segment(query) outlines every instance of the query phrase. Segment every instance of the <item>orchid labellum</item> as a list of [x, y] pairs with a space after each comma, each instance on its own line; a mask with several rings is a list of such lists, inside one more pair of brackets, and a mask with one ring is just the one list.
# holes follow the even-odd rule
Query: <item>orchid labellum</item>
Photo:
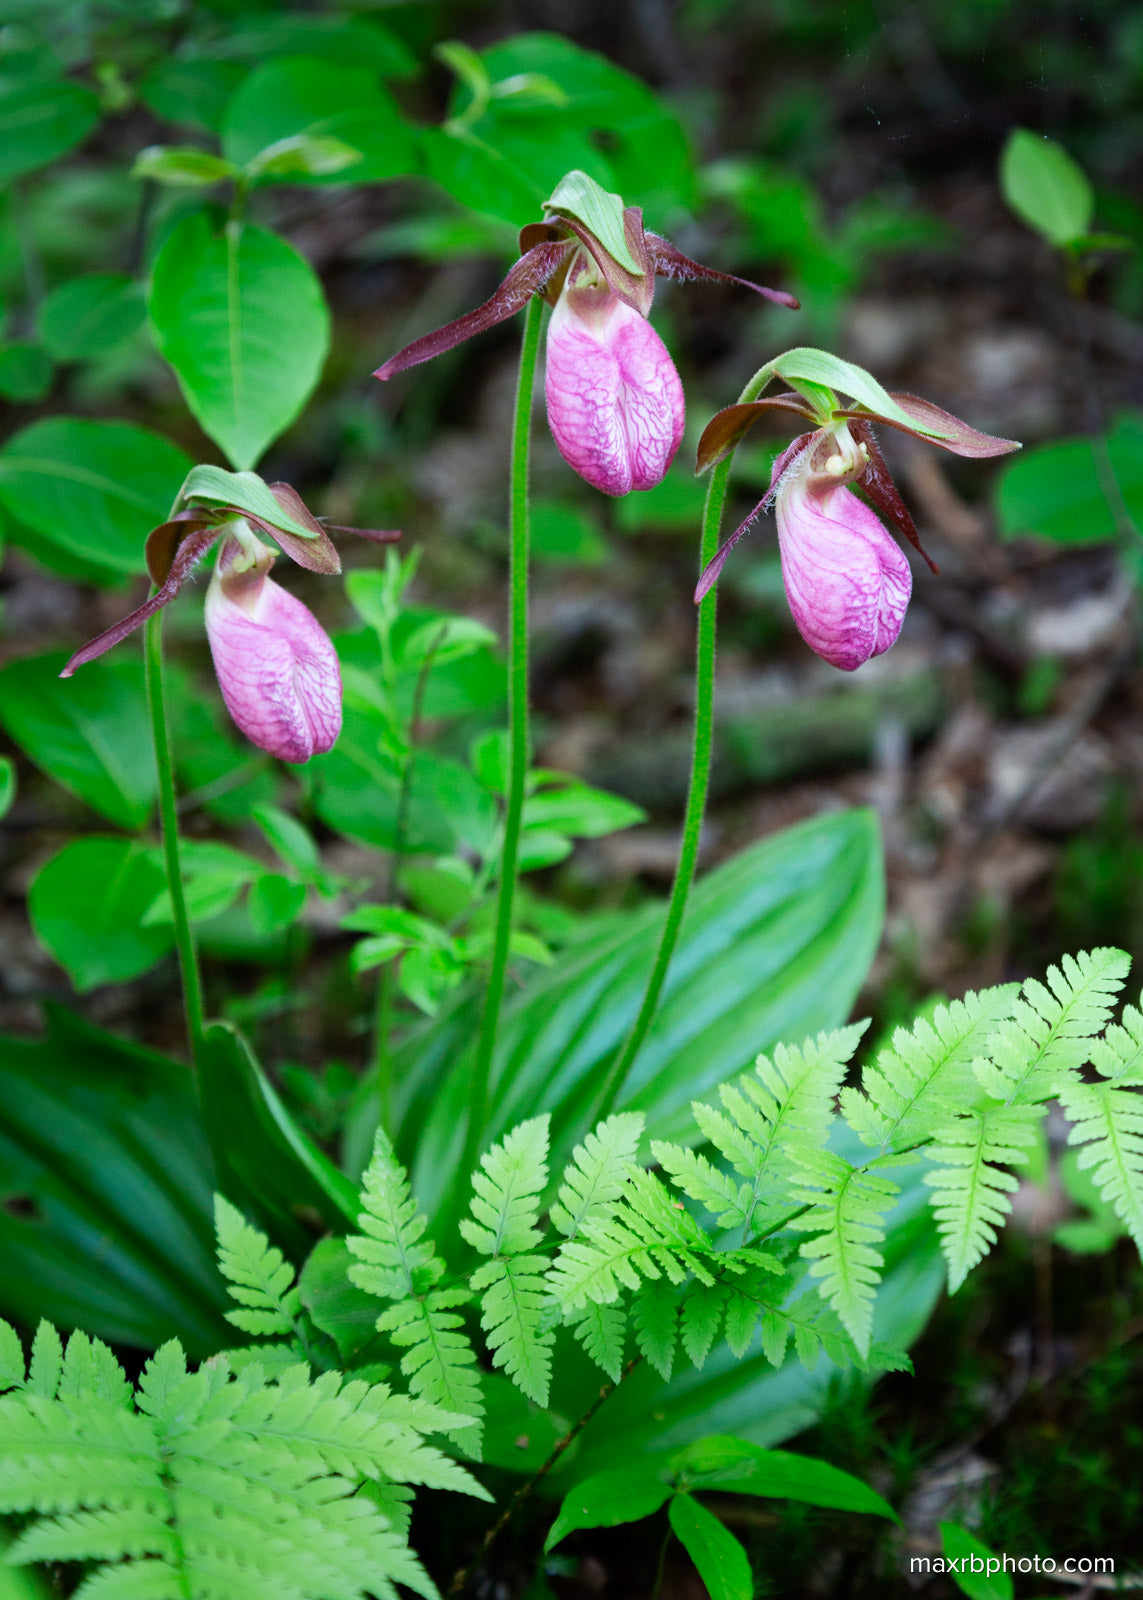
[[375, 372], [382, 381], [450, 349], [522, 310], [534, 294], [542, 294], [554, 308], [548, 331], [545, 384], [549, 422], [555, 442], [567, 463], [591, 485], [612, 496], [653, 487], [663, 479], [681, 442], [685, 414], [681, 383], [669, 353], [648, 321], [657, 276], [738, 284], [792, 309], [799, 303], [790, 295], [725, 274], [691, 260], [663, 238], [644, 229], [641, 210], [604, 191], [583, 172], [571, 172], [547, 202], [545, 221], [526, 226], [520, 233], [521, 256], [488, 302], [444, 327], [413, 342]]
[[[278, 553], [257, 537], [256, 528], [276, 541], [282, 552], [307, 570], [327, 574], [340, 573], [342, 563], [324, 525], [313, 517], [294, 490], [287, 484], [266, 485], [252, 473], [227, 474], [213, 468], [196, 468], [182, 497], [194, 501], [193, 484], [197, 473], [214, 488], [220, 482], [234, 490], [235, 504], [210, 491], [208, 503], [188, 503], [148, 536], [145, 559], [156, 590], [145, 603], [75, 653], [60, 674], [65, 678], [121, 641], [174, 599], [210, 547], [223, 540], [204, 604], [206, 628], [223, 699], [235, 723], [253, 744], [284, 761], [300, 764], [332, 747], [341, 728], [341, 677], [334, 646], [312, 612], [268, 576]], [[398, 532], [339, 528], [385, 543], [400, 538]]]
[[[913, 584], [908, 560], [881, 517], [915, 547], [936, 573], [937, 569], [923, 550], [915, 524], [892, 479], [873, 433], [873, 423], [883, 423], [957, 455], [975, 458], [999, 456], [1020, 448], [1019, 443], [982, 433], [929, 402], [908, 394], [888, 394], [867, 373], [819, 352], [794, 350], [765, 368], [795, 384], [803, 377], [806, 392], [790, 392], [728, 407], [711, 420], [699, 443], [698, 470], [704, 471], [729, 454], [753, 424], [768, 412], [791, 412], [819, 425], [797, 437], [774, 461], [769, 492], [716, 554], [701, 576], [694, 598], [699, 602], [717, 580], [730, 553], [761, 512], [774, 504], [785, 592], [797, 628], [810, 648], [831, 664], [849, 672], [891, 647], [900, 633]], [[846, 406], [819, 380], [834, 368], [843, 383], [847, 376], [870, 400]]]

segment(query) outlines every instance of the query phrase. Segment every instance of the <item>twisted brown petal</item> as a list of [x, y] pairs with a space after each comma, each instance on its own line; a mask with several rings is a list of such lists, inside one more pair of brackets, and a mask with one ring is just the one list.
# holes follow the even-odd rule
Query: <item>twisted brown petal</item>
[[170, 602], [190, 577], [197, 562], [220, 536], [222, 529], [219, 525], [201, 525], [182, 539], [174, 553], [167, 577], [155, 593], [141, 606], [76, 652], [60, 673], [61, 678], [70, 677], [78, 667], [102, 655], [143, 624], [148, 618]]
[[800, 303], [792, 294], [756, 284], [751, 281], [708, 267], [689, 258], [664, 238], [653, 233], [646, 233], [645, 239], [653, 269], [659, 275], [682, 281], [705, 281], [729, 283], [750, 289], [775, 303], [794, 310], [799, 309]]
[[377, 369], [374, 376], [383, 381], [410, 367], [425, 362], [509, 318], [524, 308], [534, 293], [541, 292], [576, 247], [575, 239], [538, 243], [514, 264], [488, 301], [447, 325], [414, 341]]
[[914, 521], [898, 490], [876, 442], [870, 422], [857, 419], [852, 422], [851, 432], [860, 444], [864, 445], [868, 455], [868, 464], [856, 481], [875, 506], [921, 555], [934, 574], [939, 574], [939, 568], [923, 548]]

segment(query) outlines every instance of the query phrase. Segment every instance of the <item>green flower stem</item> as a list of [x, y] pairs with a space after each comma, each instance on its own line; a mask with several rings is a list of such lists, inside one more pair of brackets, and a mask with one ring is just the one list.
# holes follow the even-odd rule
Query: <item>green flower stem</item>
[[[637, 1018], [605, 1080], [593, 1121], [606, 1117], [615, 1104], [653, 1020], [677, 942], [695, 872], [709, 784], [713, 739], [717, 589], [714, 585], [699, 604], [696, 640], [695, 708], [692, 767], [679, 856], [659, 946]], [[733, 451], [711, 473], [703, 515], [699, 567], [700, 573], [717, 552]], [[739, 396], [739, 404], [755, 399], [774, 373], [769, 365], [758, 371]]]
[[520, 358], [511, 451], [509, 539], [510, 549], [509, 610], [509, 770], [494, 945], [484, 1008], [471, 1079], [467, 1139], [462, 1171], [468, 1173], [478, 1157], [487, 1109], [491, 1063], [504, 990], [511, 939], [520, 833], [529, 753], [528, 700], [528, 644], [527, 627], [529, 519], [528, 490], [531, 409], [543, 306], [542, 299], [534, 295], [527, 308]]
[[194, 941], [188, 918], [181, 870], [176, 800], [163, 690], [162, 615], [161, 610], [149, 618], [145, 627], [146, 685], [150, 711], [158, 781], [161, 825], [166, 875], [173, 916], [175, 943], [179, 961], [191, 1063], [196, 1072], [204, 1025], [202, 989]]

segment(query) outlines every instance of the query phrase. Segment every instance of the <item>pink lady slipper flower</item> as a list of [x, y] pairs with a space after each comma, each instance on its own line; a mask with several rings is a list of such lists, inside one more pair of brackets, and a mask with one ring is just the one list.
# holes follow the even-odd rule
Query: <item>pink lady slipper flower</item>
[[[268, 576], [278, 554], [257, 537], [254, 526], [274, 539], [286, 555], [308, 570], [331, 574], [341, 571], [340, 560], [324, 526], [312, 516], [292, 487], [282, 484], [266, 485], [252, 474], [222, 474], [213, 469], [195, 469], [233, 482], [244, 504], [189, 505], [151, 532], [146, 545], [146, 562], [156, 589], [143, 605], [78, 651], [63, 668], [62, 678], [106, 652], [172, 600], [192, 574], [199, 559], [221, 538], [222, 542], [203, 608], [210, 648], [223, 699], [234, 722], [254, 745], [281, 760], [301, 764], [333, 747], [341, 728], [341, 678], [335, 647], [311, 611]], [[387, 543], [398, 538], [399, 533], [341, 528]]]
[[[698, 470], [703, 471], [725, 457], [766, 410], [790, 411], [822, 424], [796, 438], [774, 462], [768, 494], [723, 546], [702, 574], [694, 598], [699, 602], [716, 582], [732, 549], [762, 511], [774, 505], [785, 591], [796, 626], [810, 648], [832, 665], [850, 672], [891, 647], [899, 635], [911, 594], [912, 578], [908, 560], [877, 511], [919, 551], [935, 574], [938, 570], [922, 548], [916, 527], [889, 473], [870, 425], [880, 421], [953, 453], [974, 458], [997, 456], [1021, 448], [1016, 442], [981, 433], [931, 403], [907, 394], [889, 394], [864, 373], [858, 387], [885, 409], [860, 404], [840, 409], [836, 396], [818, 383], [811, 400], [793, 392], [726, 408], [712, 420], [699, 443]], [[796, 383], [800, 362], [778, 357], [773, 373]], [[844, 378], [862, 371], [827, 358]]]
[[549, 422], [558, 449], [574, 471], [599, 490], [613, 496], [656, 486], [664, 477], [681, 442], [685, 417], [682, 387], [670, 354], [648, 320], [657, 276], [736, 283], [787, 307], [797, 308], [795, 297], [701, 266], [643, 227], [642, 214], [577, 170], [566, 175], [547, 204], [545, 221], [527, 226], [520, 233], [521, 256], [488, 302], [443, 328], [414, 341], [375, 372], [382, 381], [450, 349], [523, 309], [534, 294], [542, 294], [554, 308], [547, 335], [545, 387]]

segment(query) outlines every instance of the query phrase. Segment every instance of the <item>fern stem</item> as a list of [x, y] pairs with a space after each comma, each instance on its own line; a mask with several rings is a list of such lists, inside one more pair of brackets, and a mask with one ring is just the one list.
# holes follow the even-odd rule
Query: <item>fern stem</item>
[[521, 347], [511, 450], [509, 538], [510, 552], [509, 601], [509, 769], [494, 946], [470, 1087], [467, 1139], [461, 1171], [470, 1171], [479, 1153], [487, 1108], [491, 1063], [504, 990], [511, 939], [519, 844], [529, 750], [528, 703], [528, 644], [527, 627], [529, 518], [528, 514], [530, 422], [543, 304], [541, 297], [533, 296], [528, 305]]
[[164, 862], [174, 927], [174, 936], [180, 971], [191, 1063], [196, 1075], [204, 1027], [204, 1014], [202, 988], [195, 944], [188, 917], [181, 868], [175, 786], [163, 689], [162, 610], [149, 617], [145, 627], [146, 686], [150, 712], [157, 773]]
[[492, 1548], [519, 1508], [575, 1441], [603, 1404], [642, 1360], [642, 1355], [636, 1355], [628, 1361], [618, 1379], [604, 1385], [590, 1407], [554, 1445], [549, 1455], [533, 1475], [516, 1492], [498, 1519], [488, 1530], [476, 1555], [469, 1564], [457, 1570], [447, 1592], [449, 1596], [461, 1594], [476, 1571], [484, 1562]]
[[[653, 1020], [678, 939], [696, 868], [709, 784], [713, 743], [717, 586], [712, 586], [699, 605], [696, 639], [695, 705], [692, 764], [681, 842], [670, 899], [656, 957], [636, 1020], [607, 1076], [592, 1122], [600, 1121], [611, 1112]], [[700, 573], [716, 553], [733, 452], [712, 470], [703, 513], [699, 561]], [[743, 404], [755, 398], [773, 374], [763, 367], [744, 388], [738, 402]]]

